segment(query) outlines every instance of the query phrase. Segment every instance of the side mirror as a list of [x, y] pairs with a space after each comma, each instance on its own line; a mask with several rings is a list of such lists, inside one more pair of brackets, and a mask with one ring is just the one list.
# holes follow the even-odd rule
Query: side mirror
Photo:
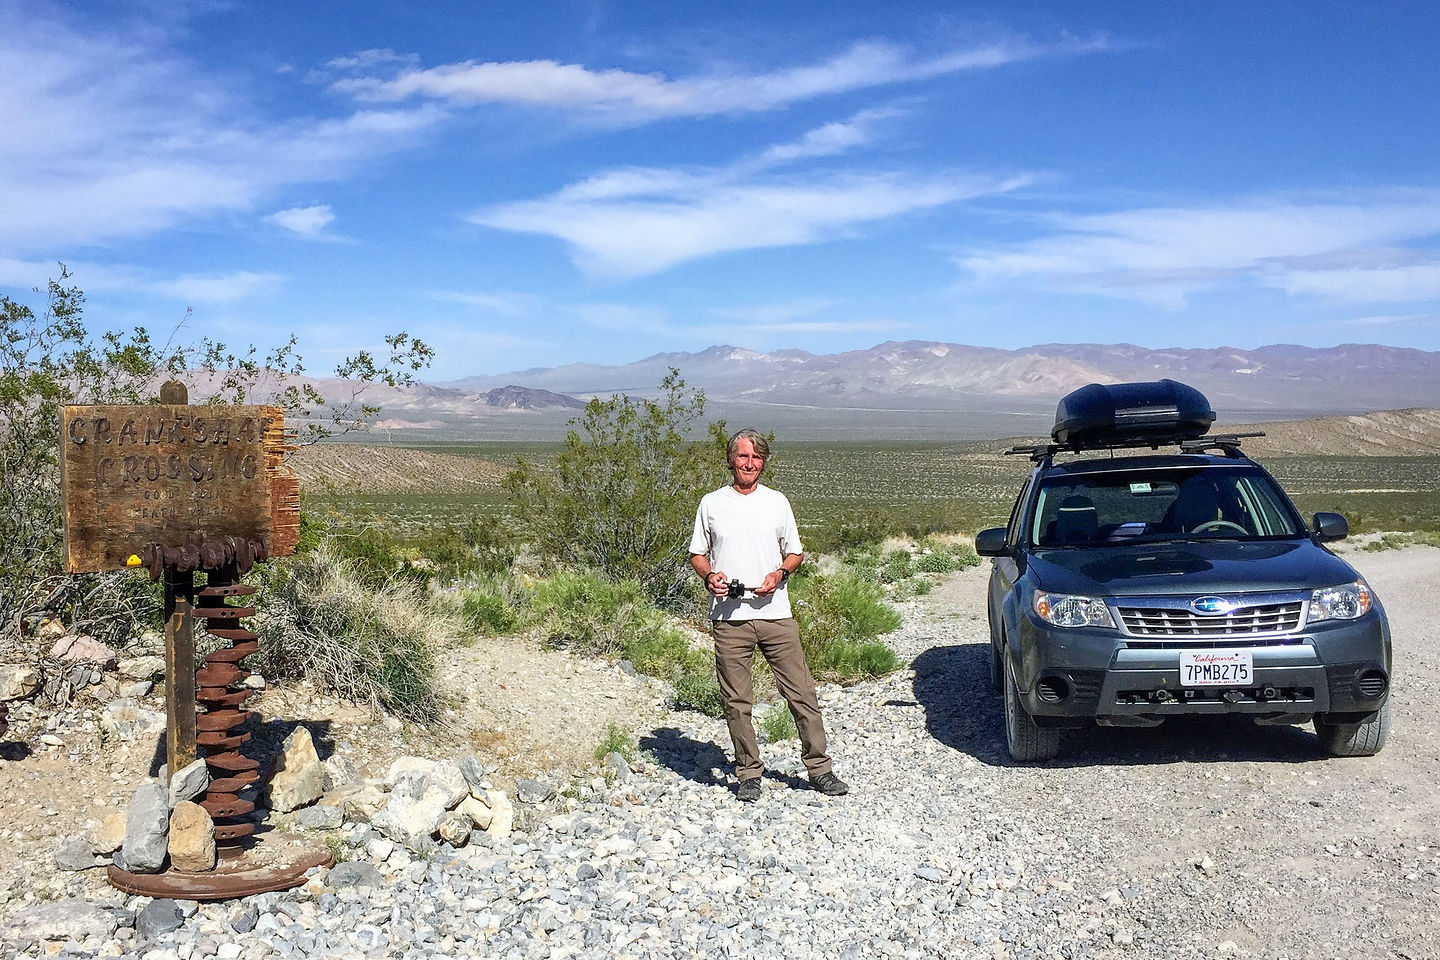
[[1315, 514], [1313, 519], [1316, 538], [1321, 542], [1329, 542], [1343, 539], [1348, 536], [1348, 522], [1344, 516], [1338, 513], [1320, 512]]
[[978, 555], [988, 557], [1002, 556], [1006, 554], [1006, 528], [999, 527], [982, 530], [975, 536], [975, 550]]

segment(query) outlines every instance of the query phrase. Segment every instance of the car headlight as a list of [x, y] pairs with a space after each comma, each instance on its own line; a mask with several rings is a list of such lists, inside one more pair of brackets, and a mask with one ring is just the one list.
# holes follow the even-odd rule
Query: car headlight
[[1356, 619], [1369, 612], [1373, 605], [1373, 597], [1366, 583], [1362, 579], [1351, 583], [1314, 590], [1308, 606], [1307, 621], [1312, 623], [1327, 620], [1349, 620]]
[[1051, 594], [1037, 590], [1033, 597], [1033, 607], [1037, 615], [1050, 624], [1065, 627], [1100, 626], [1115, 627], [1114, 621], [1103, 599], [1071, 595]]

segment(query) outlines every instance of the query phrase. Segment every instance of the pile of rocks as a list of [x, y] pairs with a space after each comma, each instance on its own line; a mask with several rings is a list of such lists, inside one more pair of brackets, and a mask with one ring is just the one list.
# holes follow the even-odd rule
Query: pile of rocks
[[[383, 839], [424, 857], [434, 853], [442, 842], [454, 848], [466, 846], [477, 833], [493, 839], [510, 837], [514, 822], [514, 807], [504, 792], [491, 786], [486, 768], [473, 757], [458, 761], [405, 756], [393, 762], [384, 780], [352, 784], [335, 791], [343, 816], [336, 816], [334, 826], [340, 826], [342, 820], [369, 824]], [[534, 781], [521, 781], [521, 788], [553, 793], [551, 789]], [[388, 848], [386, 842], [376, 842], [376, 850]]]

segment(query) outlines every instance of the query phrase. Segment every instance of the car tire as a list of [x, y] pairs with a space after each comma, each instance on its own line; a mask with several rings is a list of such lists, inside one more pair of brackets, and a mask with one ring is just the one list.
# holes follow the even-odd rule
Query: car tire
[[1357, 722], [1331, 722], [1317, 714], [1314, 719], [1314, 726], [1324, 748], [1331, 756], [1371, 756], [1377, 754], [1384, 746], [1388, 737], [1391, 718], [1390, 702], [1387, 698], [1381, 709]]
[[1020, 698], [1011, 662], [1008, 657], [1004, 657], [1004, 710], [1006, 743], [1012, 759], [1019, 762], [1033, 762], [1053, 759], [1058, 752], [1061, 730], [1057, 728], [1041, 727], [1028, 712]]

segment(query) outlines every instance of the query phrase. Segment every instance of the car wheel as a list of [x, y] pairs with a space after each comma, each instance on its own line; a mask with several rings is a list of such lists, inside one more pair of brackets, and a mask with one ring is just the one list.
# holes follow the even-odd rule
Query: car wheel
[[1009, 752], [1013, 759], [1020, 762], [1030, 762], [1048, 760], [1055, 757], [1059, 750], [1060, 728], [1040, 727], [1025, 708], [1020, 698], [1011, 662], [1008, 657], [1004, 657], [1004, 706], [1006, 739]]
[[1379, 711], [1368, 715], [1358, 722], [1331, 722], [1316, 714], [1314, 721], [1315, 729], [1326, 751], [1333, 756], [1371, 756], [1379, 752], [1385, 745], [1389, 733], [1391, 713], [1390, 704], [1388, 698]]

